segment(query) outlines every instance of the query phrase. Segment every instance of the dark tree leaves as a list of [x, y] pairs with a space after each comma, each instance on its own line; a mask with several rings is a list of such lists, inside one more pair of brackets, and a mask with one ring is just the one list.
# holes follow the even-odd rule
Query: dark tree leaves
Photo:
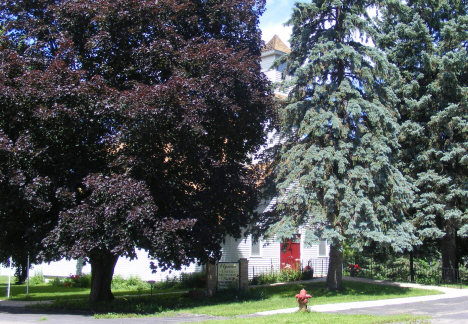
[[[8, 164], [8, 174], [31, 174], [17, 187], [26, 186], [37, 178], [47, 182], [40, 195], [51, 210], [37, 220], [48, 225], [34, 241], [37, 245], [49, 230], [53, 230], [44, 242], [43, 256], [49, 258], [87, 256], [98, 277], [109, 278], [114, 270], [103, 267], [104, 263], [112, 264], [120, 254], [133, 258], [135, 246], [147, 249], [163, 268], [177, 268], [196, 259], [205, 262], [219, 257], [221, 243], [227, 234], [240, 238], [242, 227], [253, 221], [253, 211], [257, 203], [254, 173], [247, 167], [250, 156], [263, 141], [264, 125], [271, 102], [267, 81], [260, 73], [259, 59], [261, 43], [257, 20], [265, 2], [256, 0], [222, 1], [88, 1], [4, 1], [0, 8], [5, 27], [1, 56], [2, 72], [0, 88], [2, 155], [15, 157]], [[19, 155], [12, 148], [24, 142], [28, 149], [27, 166], [16, 165]], [[94, 286], [93, 300], [113, 298], [109, 288]], [[27, 219], [27, 214], [20, 212], [15, 217]], [[1, 216], [14, 216], [6, 211]]]

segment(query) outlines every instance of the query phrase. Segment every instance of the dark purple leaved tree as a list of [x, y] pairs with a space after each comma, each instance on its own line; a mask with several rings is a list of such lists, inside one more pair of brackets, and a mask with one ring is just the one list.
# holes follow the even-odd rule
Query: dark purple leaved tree
[[[14, 185], [19, 192], [36, 181], [42, 183], [28, 195], [41, 200], [30, 207], [36, 218], [31, 222], [27, 212], [19, 209], [1, 209], [0, 217], [13, 220], [8, 224], [0, 224], [0, 231], [6, 233], [20, 221], [39, 228], [33, 241], [45, 259], [85, 257], [92, 265], [92, 301], [111, 300], [110, 283], [117, 256], [135, 257], [135, 247], [146, 249], [161, 269], [178, 268], [197, 259], [203, 262], [219, 258], [221, 243], [227, 234], [240, 238], [242, 227], [252, 222], [257, 199], [254, 173], [248, 166], [249, 157], [263, 141], [264, 126], [271, 104], [267, 81], [260, 73], [259, 63], [261, 42], [258, 20], [264, 5], [262, 0], [152, 1], [31, 1], [5, 1], [0, 6], [0, 13], [4, 26], [0, 56], [0, 102], [1, 168], [0, 190], [7, 190], [11, 184], [9, 177], [22, 170], [28, 176]], [[3, 261], [10, 251], [6, 250], [1, 255]]]

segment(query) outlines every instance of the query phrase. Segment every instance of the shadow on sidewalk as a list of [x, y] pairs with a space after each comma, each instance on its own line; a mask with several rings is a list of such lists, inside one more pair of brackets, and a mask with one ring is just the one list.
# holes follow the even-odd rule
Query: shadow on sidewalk
[[0, 313], [13, 314], [39, 314], [62, 315], [75, 315], [88, 316], [92, 317], [95, 313], [91, 311], [82, 310], [82, 311], [78, 310], [56, 309], [39, 309], [31, 307], [20, 307], [4, 306], [0, 306]]

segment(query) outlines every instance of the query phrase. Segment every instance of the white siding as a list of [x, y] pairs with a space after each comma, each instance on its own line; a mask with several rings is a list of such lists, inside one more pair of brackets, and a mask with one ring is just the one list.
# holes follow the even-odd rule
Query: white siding
[[[249, 279], [260, 273], [274, 271], [278, 271], [280, 268], [280, 252], [281, 244], [274, 239], [270, 239], [260, 242], [261, 246], [261, 252], [260, 256], [251, 256], [251, 250], [252, 238], [250, 235], [245, 238], [237, 240], [231, 237], [226, 238], [226, 243], [222, 245], [222, 256], [220, 260], [222, 262], [236, 262], [241, 258], [247, 258], [249, 261]], [[328, 258], [319, 258], [318, 253], [319, 248], [317, 244], [307, 248], [304, 247], [303, 239], [301, 239], [301, 261], [305, 267], [308, 263], [314, 268], [315, 274], [321, 275], [322, 273], [325, 274], [328, 267]]]
[[222, 256], [219, 262], [235, 262], [242, 258], [250, 258], [250, 239], [236, 239], [232, 237], [228, 236], [226, 240], [225, 244], [222, 245]]
[[264, 73], [269, 80], [274, 83], [283, 81], [282, 80], [282, 72], [275, 70], [271, 70], [264, 72]]
[[303, 227], [300, 232], [301, 232], [301, 259], [304, 265], [309, 265], [313, 267], [315, 275], [326, 275], [328, 269], [328, 265], [329, 245], [327, 245], [326, 250], [326, 256], [319, 256], [319, 245], [315, 244], [310, 247], [306, 248], [304, 241], [305, 234], [305, 230]]
[[[3, 276], [8, 276], [10, 272], [9, 268], [4, 266], [5, 265], [0, 265], [0, 275]], [[13, 267], [11, 270], [11, 275], [14, 276], [15, 270]]]
[[263, 272], [275, 271], [279, 269], [280, 263], [280, 243], [275, 241], [274, 239], [270, 239], [265, 241], [261, 241], [262, 251], [261, 257], [253, 257], [249, 258], [249, 278], [252, 278], [256, 275]]
[[278, 57], [274, 55], [270, 55], [270, 56], [263, 57], [261, 61], [261, 71], [264, 72], [270, 70], [272, 65], [276, 59]]
[[[34, 276], [36, 274], [42, 273], [42, 275], [52, 277], [56, 276], [61, 277], [66, 277], [77, 274], [77, 260], [73, 260], [67, 261], [69, 260], [61, 259], [63, 260], [53, 262], [45, 263], [34, 265], [30, 271], [30, 276]], [[82, 269], [82, 273], [91, 273], [91, 268], [89, 264], [86, 264]]]
[[[148, 281], [146, 280], [164, 281], [169, 277], [180, 276], [181, 273], [190, 273], [202, 271], [202, 266], [199, 266], [195, 263], [189, 266], [183, 267], [180, 271], [176, 270], [162, 272], [159, 268], [157, 272], [153, 274], [150, 268], [150, 262], [151, 262], [146, 251], [141, 250], [137, 250], [137, 259], [132, 260], [122, 257], [118, 259], [114, 272], [114, 276], [119, 275], [125, 278], [132, 276], [138, 276], [143, 280]], [[30, 272], [31, 277], [36, 273], [41, 273], [45, 276], [54, 277], [54, 276], [65, 277], [76, 274], [77, 260], [61, 260], [59, 261], [34, 265], [32, 270]], [[91, 273], [91, 269], [90, 264], [86, 264], [82, 269], [82, 273]], [[6, 271], [3, 269], [2, 274]]]
[[279, 266], [279, 261], [280, 243], [276, 242], [272, 239], [267, 241], [260, 241], [261, 247], [261, 255], [259, 256], [251, 257], [251, 251], [252, 237], [250, 235], [243, 239], [237, 240], [231, 237], [228, 237], [225, 244], [223, 244], [221, 262], [236, 262], [241, 258], [247, 258], [249, 261], [249, 276], [251, 279], [253, 275], [251, 271], [252, 268], [256, 269], [257, 273], [268, 271], [272, 268], [276, 270]]
[[[181, 273], [189, 273], [198, 272], [202, 271], [202, 266], [199, 266], [195, 263], [188, 266], [184, 266], [181, 270], [168, 270], [163, 272], [159, 268], [155, 274], [151, 273], [150, 264], [151, 260], [148, 256], [147, 252], [143, 250], [137, 250], [137, 254], [138, 258], [131, 261], [126, 258], [119, 258], [113, 275], [120, 275], [124, 277], [128, 277], [132, 275], [138, 275], [142, 279], [146, 281], [147, 280], [163, 281], [167, 279], [167, 277], [179, 277]], [[157, 265], [157, 262], [154, 263]]]

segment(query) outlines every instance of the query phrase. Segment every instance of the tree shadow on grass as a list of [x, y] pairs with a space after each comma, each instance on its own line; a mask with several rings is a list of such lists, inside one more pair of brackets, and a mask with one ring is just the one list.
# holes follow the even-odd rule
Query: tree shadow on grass
[[94, 312], [87, 310], [76, 310], [64, 309], [52, 308], [46, 309], [27, 307], [10, 307], [0, 306], [0, 318], [2, 313], [6, 314], [19, 315], [25, 314], [44, 315], [46, 316], [51, 314], [56, 315], [74, 315], [87, 316], [92, 317], [94, 314]]
[[[89, 288], [68, 287], [47, 285], [48, 284], [40, 285], [31, 285], [29, 288], [29, 297], [26, 296], [26, 285], [13, 285], [12, 283], [10, 295], [11, 300], [26, 301], [40, 301], [62, 299], [70, 299], [89, 298], [90, 290]], [[118, 290], [113, 290], [113, 295], [119, 296], [149, 294], [151, 289], [146, 289], [140, 292], [136, 289], [120, 289]], [[0, 284], [0, 296], [6, 296], [7, 284]], [[156, 292], [159, 293], [173, 292], [171, 291]]]
[[323, 298], [346, 297], [355, 297], [364, 296], [375, 297], [378, 299], [387, 297], [394, 298], [407, 296], [411, 288], [406, 288], [400, 287], [396, 284], [392, 285], [386, 285], [360, 282], [356, 281], [343, 281], [343, 290], [330, 290], [326, 289], [326, 282], [314, 282], [304, 283], [300, 285], [285, 285], [270, 287], [268, 287], [268, 295], [279, 295], [282, 297], [293, 297], [303, 288], [315, 298], [321, 297]]
[[247, 296], [242, 294], [229, 292], [224, 291], [217, 296], [213, 298], [202, 297], [198, 298], [191, 298], [188, 293], [175, 293], [159, 294], [151, 296], [147, 295], [141, 296], [129, 296], [117, 297], [114, 301], [92, 303], [87, 299], [62, 299], [56, 300], [50, 304], [43, 304], [32, 306], [38, 309], [50, 311], [58, 309], [65, 311], [89, 311], [93, 314], [105, 314], [112, 313], [119, 314], [156, 315], [163, 312], [180, 311], [189, 310], [193, 308], [205, 306], [225, 305], [227, 306], [234, 303], [239, 303], [256, 298], [261, 298], [263, 292], [249, 292]]
[[343, 281], [343, 290], [328, 290], [325, 283], [319, 283], [311, 287], [310, 287], [315, 297], [326, 297], [349, 296], [363, 296], [382, 297], [391, 296], [392, 298], [401, 297], [408, 295], [409, 288], [403, 288], [396, 285], [385, 285], [365, 283], [359, 282], [347, 281]]
[[[89, 288], [76, 288], [59, 286], [43, 285], [33, 285], [29, 286], [29, 299], [26, 295], [26, 285], [13, 285], [12, 283], [11, 287], [10, 296], [12, 300], [29, 300], [34, 299], [35, 301], [44, 300], [48, 300], [60, 298], [81, 298], [89, 296]], [[6, 296], [7, 284], [0, 284], [0, 296]]]

